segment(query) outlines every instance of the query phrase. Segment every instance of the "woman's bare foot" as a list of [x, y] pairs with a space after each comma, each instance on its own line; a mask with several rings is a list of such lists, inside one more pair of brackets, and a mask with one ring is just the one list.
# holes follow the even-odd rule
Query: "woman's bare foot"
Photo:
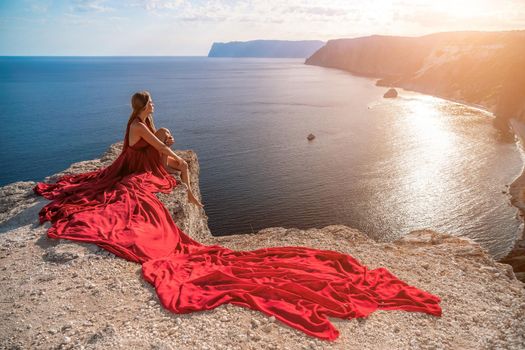
[[189, 202], [194, 204], [202, 208], [204, 205], [196, 198], [192, 192], [188, 192], [188, 198]]

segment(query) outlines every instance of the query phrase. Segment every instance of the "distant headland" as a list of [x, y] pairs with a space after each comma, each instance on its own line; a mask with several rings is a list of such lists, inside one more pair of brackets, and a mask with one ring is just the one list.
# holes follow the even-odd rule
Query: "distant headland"
[[273, 58], [307, 58], [323, 46], [325, 42], [317, 40], [291, 41], [282, 40], [254, 40], [245, 42], [237, 41], [222, 43], [213, 43], [207, 57], [250, 57]]

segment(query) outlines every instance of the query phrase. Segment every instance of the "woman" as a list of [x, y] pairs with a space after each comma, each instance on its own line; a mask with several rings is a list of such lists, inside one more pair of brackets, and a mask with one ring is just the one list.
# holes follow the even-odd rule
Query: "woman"
[[148, 91], [140, 92], [134, 94], [131, 102], [133, 110], [128, 123], [130, 123], [129, 136], [127, 142], [132, 148], [143, 138], [148, 145], [152, 145], [162, 157], [162, 163], [167, 169], [172, 168], [181, 172], [181, 181], [186, 184], [188, 191], [188, 198], [190, 202], [202, 207], [204, 206], [194, 195], [191, 188], [188, 170], [188, 165], [186, 161], [174, 153], [169, 147], [174, 143], [174, 139], [168, 129], [162, 128], [156, 131], [153, 122], [152, 114], [154, 110], [154, 104]]
[[[142, 276], [155, 287], [160, 301], [164, 307], [176, 313], [187, 313], [212, 309], [226, 303], [247, 307], [273, 316], [280, 321], [309, 335], [332, 341], [340, 334], [327, 317], [352, 318], [365, 317], [377, 309], [415, 311], [441, 316], [440, 298], [403, 282], [383, 267], [370, 270], [351, 256], [335, 251], [296, 246], [263, 248], [251, 251], [236, 251], [217, 245], [204, 245], [194, 240], [176, 226], [168, 211], [156, 197], [155, 192], [169, 193], [177, 183], [164, 166], [187, 169], [182, 160], [174, 154], [155, 132], [150, 116], [154, 106], [147, 91], [133, 95], [132, 101], [133, 112], [128, 122], [122, 154], [109, 166], [93, 172], [63, 176], [55, 184], [38, 183], [34, 191], [52, 201], [39, 212], [40, 222], [51, 221], [52, 225], [48, 230], [48, 237], [94, 243], [125, 259], [142, 264]], [[166, 164], [161, 154], [167, 157]]]

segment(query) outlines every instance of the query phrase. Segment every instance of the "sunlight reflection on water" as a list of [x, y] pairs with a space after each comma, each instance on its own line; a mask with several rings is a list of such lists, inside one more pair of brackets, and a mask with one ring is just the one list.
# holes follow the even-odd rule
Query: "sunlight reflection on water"
[[[385, 100], [374, 105], [374, 109], [394, 115], [388, 129], [392, 137], [386, 139], [391, 156], [380, 165], [394, 175], [381, 185], [386, 195], [381, 199], [388, 211], [381, 212], [385, 217], [394, 215], [398, 231], [389, 231], [376, 239], [388, 241], [399, 237], [400, 232], [426, 228], [472, 238], [486, 247], [495, 257], [504, 254], [513, 243], [520, 224], [515, 217], [517, 210], [508, 203], [502, 192], [505, 183], [510, 183], [514, 176], [519, 175], [520, 164], [514, 159], [517, 154], [511, 155], [502, 151], [507, 145], [497, 143], [497, 138], [488, 136], [493, 132], [489, 122], [491, 114], [437, 98], [403, 91], [397, 100]], [[497, 163], [514, 168], [515, 175], [507, 177], [497, 172]], [[499, 186], [493, 182], [496, 178], [502, 182]], [[508, 235], [503, 233], [508, 226]], [[485, 119], [485, 123], [480, 123], [480, 119]]]

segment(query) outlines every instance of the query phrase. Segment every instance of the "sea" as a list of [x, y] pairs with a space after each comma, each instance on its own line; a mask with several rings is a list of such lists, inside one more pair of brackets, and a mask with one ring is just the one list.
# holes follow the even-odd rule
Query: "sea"
[[[130, 99], [134, 92], [144, 90], [151, 92], [155, 106], [155, 126], [169, 128], [175, 139], [174, 150], [195, 150], [200, 164], [200, 188], [210, 229], [215, 236], [256, 232], [262, 228], [279, 227], [307, 229], [339, 224], [356, 228], [376, 240], [386, 242], [397, 239], [414, 230], [428, 229], [474, 239], [498, 259], [509, 253], [521, 228], [521, 223], [507, 193], [508, 185], [520, 174], [523, 167], [522, 153], [514, 140], [503, 137], [492, 125], [493, 115], [477, 108], [414, 92], [399, 89], [396, 99], [383, 99], [386, 88], [376, 86], [374, 79], [359, 77], [340, 70], [307, 65], [300, 59], [177, 57], [0, 57], [0, 143], [0, 186], [19, 181], [39, 181], [68, 167], [71, 163], [100, 157], [111, 144], [122, 140], [131, 110]], [[316, 136], [313, 140], [306, 139], [310, 132]]]

